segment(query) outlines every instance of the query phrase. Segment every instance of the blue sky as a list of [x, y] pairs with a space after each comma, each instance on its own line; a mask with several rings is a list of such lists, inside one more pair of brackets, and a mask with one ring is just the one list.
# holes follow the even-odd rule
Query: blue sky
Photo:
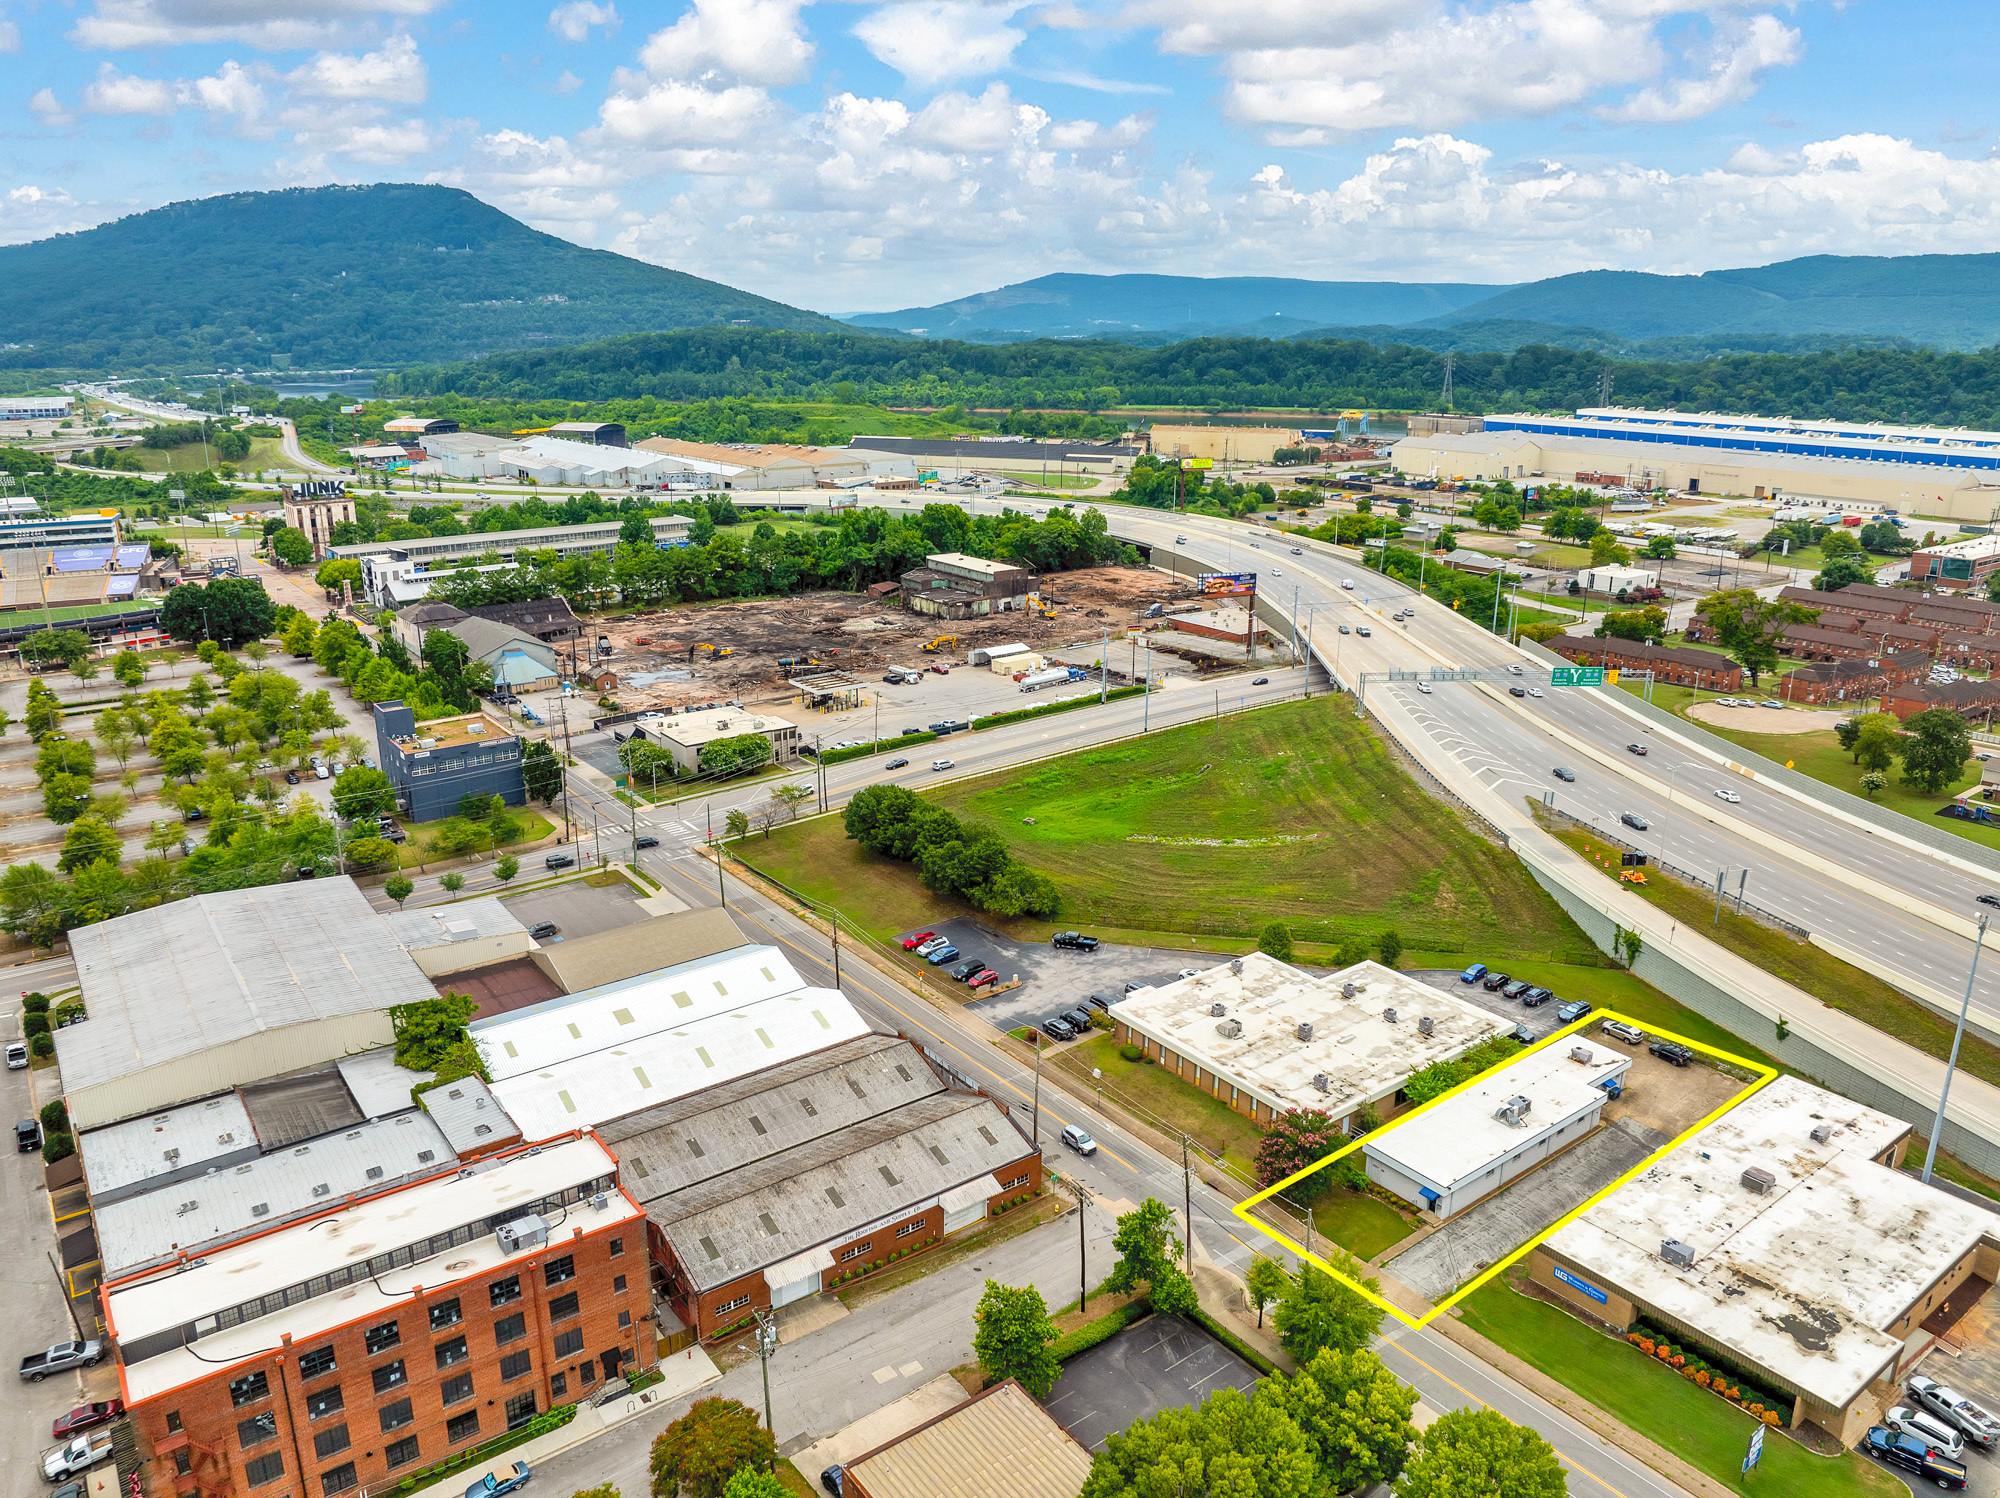
[[833, 313], [923, 304], [1061, 270], [1506, 282], [1597, 266], [1682, 273], [1812, 254], [1899, 254], [2000, 249], [2000, 168], [1989, 100], [2000, 17], [1992, 5], [1646, 0], [1083, 0], [693, 0], [0, 0], [0, 243], [35, 239], [178, 199], [270, 187], [377, 180], [446, 182], [552, 232]]

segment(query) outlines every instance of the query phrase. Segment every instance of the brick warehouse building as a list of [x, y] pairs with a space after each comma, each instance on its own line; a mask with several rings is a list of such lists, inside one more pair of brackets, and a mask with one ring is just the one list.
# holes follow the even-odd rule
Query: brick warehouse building
[[338, 1200], [327, 1212], [103, 1288], [107, 1328], [119, 1343], [121, 1388], [142, 1450], [151, 1452], [153, 1494], [181, 1498], [323, 1498], [396, 1480], [593, 1392], [603, 1380], [654, 1362], [643, 1213], [617, 1183], [618, 1161], [593, 1135], [574, 1134], [461, 1166], [378, 1196]]

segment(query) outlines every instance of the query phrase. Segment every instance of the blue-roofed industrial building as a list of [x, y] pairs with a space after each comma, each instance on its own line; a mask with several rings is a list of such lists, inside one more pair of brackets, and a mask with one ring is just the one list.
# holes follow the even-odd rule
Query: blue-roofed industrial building
[[379, 761], [406, 816], [419, 823], [455, 814], [466, 795], [498, 796], [513, 806], [526, 802], [519, 741], [507, 726], [480, 713], [417, 723], [413, 710], [398, 699], [377, 703], [373, 709]]

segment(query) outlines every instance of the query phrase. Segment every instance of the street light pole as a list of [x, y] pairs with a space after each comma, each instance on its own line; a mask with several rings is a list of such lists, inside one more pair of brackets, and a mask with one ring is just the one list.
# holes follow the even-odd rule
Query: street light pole
[[1932, 1179], [1934, 1161], [1945, 1118], [1946, 1105], [1962, 1042], [1980, 954], [1991, 913], [1982, 913], [1978, 924], [1965, 992], [1955, 1029], [1953, 1042], [1927, 1147], [1921, 1180], [1928, 1185]]
[[1042, 1051], [1042, 1036], [1038, 1030], [1033, 1032], [1035, 1036], [1035, 1070], [1032, 1112], [1031, 1140], [1039, 1150], [1039, 1087]]
[[777, 1345], [777, 1328], [774, 1317], [768, 1310], [753, 1310], [756, 1321], [756, 1342], [762, 1368], [765, 1409], [767, 1430], [775, 1435], [769, 1377], [769, 1358]]

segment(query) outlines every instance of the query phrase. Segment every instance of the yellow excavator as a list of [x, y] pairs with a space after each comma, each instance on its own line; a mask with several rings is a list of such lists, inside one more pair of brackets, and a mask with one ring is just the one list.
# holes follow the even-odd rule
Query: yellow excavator
[[690, 661], [697, 652], [708, 654], [717, 657], [727, 657], [733, 653], [733, 647], [719, 647], [713, 644], [703, 642], [690, 645], [689, 650]]
[[926, 652], [934, 653], [942, 649], [955, 649], [959, 642], [959, 636], [941, 636], [924, 645], [920, 648]]

